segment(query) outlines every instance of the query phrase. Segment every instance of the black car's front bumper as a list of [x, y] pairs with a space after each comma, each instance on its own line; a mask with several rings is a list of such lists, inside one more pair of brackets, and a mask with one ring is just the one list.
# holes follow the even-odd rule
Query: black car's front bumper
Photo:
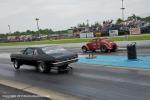
[[55, 63], [51, 63], [53, 64], [53, 67], [57, 67], [62, 66], [68, 64], [73, 63], [78, 61], [78, 58], [73, 58], [75, 59], [64, 60], [66, 61], [60, 61]]

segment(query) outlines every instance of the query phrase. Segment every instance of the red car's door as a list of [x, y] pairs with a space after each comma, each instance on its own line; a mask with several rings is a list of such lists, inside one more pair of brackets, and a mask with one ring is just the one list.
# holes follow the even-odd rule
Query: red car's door
[[87, 45], [90, 50], [96, 50], [97, 48], [97, 46], [96, 39], [94, 39], [89, 43]]
[[96, 40], [97, 49], [100, 49], [101, 45], [101, 40], [99, 39]]

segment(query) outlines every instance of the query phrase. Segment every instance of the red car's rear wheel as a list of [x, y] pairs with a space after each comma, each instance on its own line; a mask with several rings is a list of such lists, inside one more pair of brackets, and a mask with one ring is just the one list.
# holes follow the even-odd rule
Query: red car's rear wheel
[[110, 51], [115, 52], [117, 51], [117, 47], [118, 46], [114, 45], [112, 50]]
[[105, 53], [109, 51], [105, 45], [103, 45], [104, 46], [101, 46], [100, 50], [102, 51], [100, 52], [105, 52]]

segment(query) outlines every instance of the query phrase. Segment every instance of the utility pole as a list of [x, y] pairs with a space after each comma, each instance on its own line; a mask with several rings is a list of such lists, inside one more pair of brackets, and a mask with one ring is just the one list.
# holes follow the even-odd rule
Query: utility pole
[[89, 20], [87, 18], [87, 27], [89, 24]]
[[9, 32], [11, 35], [11, 29], [10, 25], [8, 25]]
[[39, 18], [35, 18], [35, 19], [37, 23], [37, 27], [38, 31], [40, 30], [39, 27]]
[[86, 21], [87, 23], [87, 28], [89, 32], [89, 27], [90, 27], [88, 18]]
[[37, 23], [35, 24], [37, 24], [38, 36], [40, 39], [40, 33], [39, 22], [39, 18], [35, 18], [35, 19]]
[[[121, 7], [122, 13], [122, 20], [125, 21], [125, 18], [124, 15], [125, 17], [124, 13], [125, 9], [124, 4], [124, 0], [120, 0], [122, 1], [122, 9]], [[128, 34], [127, 35], [126, 33], [125, 38], [128, 42]]]
[[122, 0], [122, 9], [121, 7], [122, 13], [122, 19], [124, 22], [124, 11], [125, 9], [124, 4], [124, 0]]

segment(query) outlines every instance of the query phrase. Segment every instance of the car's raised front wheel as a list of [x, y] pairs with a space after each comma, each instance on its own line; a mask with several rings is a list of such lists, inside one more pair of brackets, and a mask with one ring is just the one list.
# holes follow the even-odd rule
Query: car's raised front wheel
[[14, 60], [13, 63], [13, 65], [15, 69], [19, 69], [20, 68], [20, 64], [19, 64], [18, 60]]
[[47, 65], [43, 62], [40, 62], [38, 66], [38, 68], [39, 72], [46, 73], [50, 72], [50, 67], [49, 66], [45, 66]]

